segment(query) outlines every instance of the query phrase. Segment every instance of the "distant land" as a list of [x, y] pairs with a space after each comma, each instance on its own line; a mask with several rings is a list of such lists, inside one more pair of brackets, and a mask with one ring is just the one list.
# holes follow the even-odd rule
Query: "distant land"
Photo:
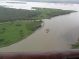
[[10, 1], [6, 3], [13, 3], [17, 4], [15, 3], [20, 4], [26, 4], [26, 2], [16, 1], [11, 1], [13, 2]]

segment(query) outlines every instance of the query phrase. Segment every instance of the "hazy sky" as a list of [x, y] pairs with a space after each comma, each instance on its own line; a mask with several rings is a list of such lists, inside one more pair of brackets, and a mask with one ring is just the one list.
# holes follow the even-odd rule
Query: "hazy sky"
[[[79, 2], [79, 0], [14, 0], [17, 1], [49, 1], [47, 2], [56, 1], [60, 1], [58, 2], [66, 1], [70, 1], [68, 2], [73, 1]], [[12, 0], [0, 0], [1, 1], [14, 1]]]
[[[79, 1], [77, 0], [24, 0], [25, 1]], [[0, 0], [1, 1], [9, 1], [7, 0]], [[20, 1], [24, 1], [22, 0], [20, 0]], [[11, 1], [12, 0], [10, 0], [10, 1]], [[15, 1], [16, 1], [17, 0], [15, 0]]]
[[79, 0], [18, 0], [21, 1], [39, 1], [43, 2], [41, 1], [53, 2], [53, 1], [60, 2], [67, 2], [65, 1], [70, 2], [74, 2], [72, 1], [77, 2], [79, 2]]
[[[30, 0], [31, 1], [79, 1], [77, 0]], [[25, 1], [29, 1], [29, 0], [25, 0]], [[24, 0], [19, 0], [22, 1]]]

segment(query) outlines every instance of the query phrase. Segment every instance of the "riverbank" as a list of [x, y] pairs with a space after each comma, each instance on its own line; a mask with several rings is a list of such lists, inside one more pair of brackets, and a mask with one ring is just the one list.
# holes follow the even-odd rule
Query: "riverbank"
[[56, 17], [56, 16], [68, 14], [73, 12], [75, 11], [65, 10], [57, 9], [43, 8], [33, 8], [36, 10], [26, 10], [18, 9], [8, 8], [0, 7], [0, 23], [1, 21], [0, 26], [0, 47], [3, 47], [8, 46], [12, 44], [16, 43], [22, 40], [30, 35], [36, 30], [40, 27], [41, 27], [42, 19], [50, 19], [52, 17]]

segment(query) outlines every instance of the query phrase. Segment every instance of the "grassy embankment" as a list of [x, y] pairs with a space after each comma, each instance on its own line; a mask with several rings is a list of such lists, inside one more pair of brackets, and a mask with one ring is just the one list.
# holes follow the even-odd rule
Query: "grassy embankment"
[[40, 8], [36, 8], [36, 10], [24, 10], [18, 9], [20, 10], [15, 9], [7, 8], [0, 7], [0, 47], [3, 47], [8, 46], [17, 42], [21, 40], [26, 37], [27, 37], [31, 34], [37, 29], [41, 26], [41, 21], [30, 21], [33, 20], [40, 20], [53, 17], [56, 16], [66, 14], [73, 12], [73, 11], [66, 10], [54, 9]]

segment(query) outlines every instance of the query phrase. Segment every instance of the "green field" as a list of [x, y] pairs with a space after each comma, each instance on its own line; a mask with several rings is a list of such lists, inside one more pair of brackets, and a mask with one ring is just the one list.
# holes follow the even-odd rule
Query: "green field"
[[5, 22], [0, 24], [0, 47], [2, 47], [10, 45], [19, 41], [33, 33], [38, 27], [40, 27], [41, 22], [37, 21], [16, 21], [12, 22]]

